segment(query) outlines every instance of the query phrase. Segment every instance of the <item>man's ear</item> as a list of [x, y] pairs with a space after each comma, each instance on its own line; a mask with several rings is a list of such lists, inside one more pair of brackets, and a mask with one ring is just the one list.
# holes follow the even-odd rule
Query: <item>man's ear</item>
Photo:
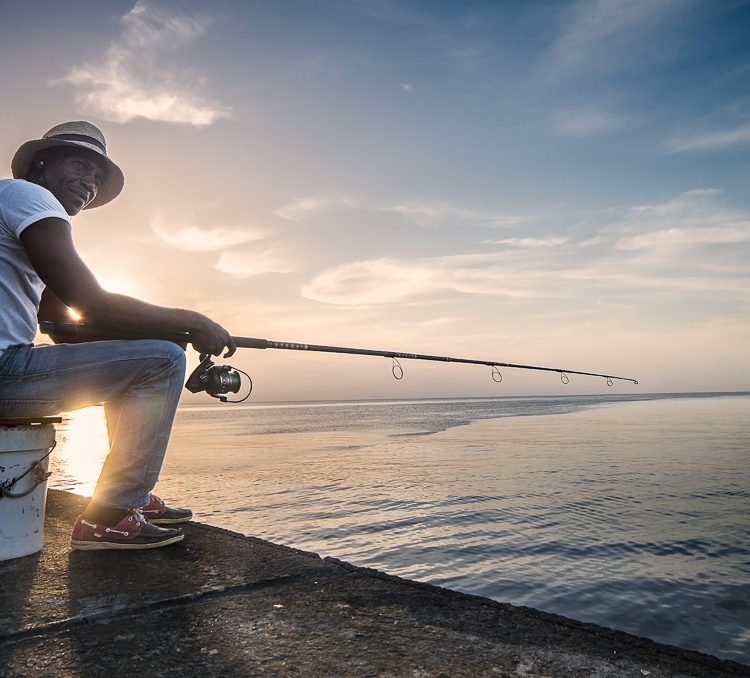
[[40, 169], [44, 167], [50, 155], [49, 149], [44, 149], [38, 153], [35, 157], [33, 162], [33, 166]]
[[39, 182], [42, 176], [42, 174], [48, 161], [50, 155], [48, 149], [46, 149], [39, 152], [34, 158], [29, 169], [26, 179], [35, 183]]

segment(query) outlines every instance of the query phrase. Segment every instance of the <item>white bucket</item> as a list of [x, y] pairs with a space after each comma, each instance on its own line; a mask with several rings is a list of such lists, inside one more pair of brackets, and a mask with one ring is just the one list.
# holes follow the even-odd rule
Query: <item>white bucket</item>
[[[46, 478], [49, 459], [48, 454], [55, 441], [55, 429], [51, 423], [7, 426], [0, 425], [0, 520], [0, 561], [11, 559], [39, 552], [42, 548], [47, 486]], [[37, 468], [30, 468], [38, 461]]]

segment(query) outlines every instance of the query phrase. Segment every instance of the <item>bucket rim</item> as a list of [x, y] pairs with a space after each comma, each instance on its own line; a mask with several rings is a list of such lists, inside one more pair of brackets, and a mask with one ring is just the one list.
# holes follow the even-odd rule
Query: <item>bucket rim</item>
[[62, 422], [62, 416], [43, 416], [41, 417], [0, 417], [0, 427], [10, 427], [21, 426], [42, 425], [60, 423]]

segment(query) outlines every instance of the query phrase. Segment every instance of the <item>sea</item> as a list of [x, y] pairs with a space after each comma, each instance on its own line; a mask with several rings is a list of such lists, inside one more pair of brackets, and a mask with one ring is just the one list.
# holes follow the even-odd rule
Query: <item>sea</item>
[[[180, 406], [157, 492], [172, 504], [190, 506], [199, 521], [400, 576], [617, 629], [658, 641], [750, 664], [750, 393], [703, 393], [435, 399]], [[106, 432], [101, 407], [66, 414], [52, 458], [50, 486], [89, 496], [106, 453]]]

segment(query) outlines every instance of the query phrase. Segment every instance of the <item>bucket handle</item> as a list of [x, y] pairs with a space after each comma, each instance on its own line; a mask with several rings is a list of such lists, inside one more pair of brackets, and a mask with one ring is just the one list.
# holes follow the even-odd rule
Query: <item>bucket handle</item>
[[[7, 497], [10, 498], [21, 498], [33, 492], [37, 487], [48, 479], [51, 473], [44, 470], [41, 463], [49, 456], [56, 446], [55, 440], [47, 453], [38, 460], [34, 461], [26, 471], [12, 481], [6, 486], [0, 485], [0, 499]], [[14, 493], [10, 491], [14, 484], [30, 473], [33, 473], [35, 482], [29, 489], [23, 492]]]

